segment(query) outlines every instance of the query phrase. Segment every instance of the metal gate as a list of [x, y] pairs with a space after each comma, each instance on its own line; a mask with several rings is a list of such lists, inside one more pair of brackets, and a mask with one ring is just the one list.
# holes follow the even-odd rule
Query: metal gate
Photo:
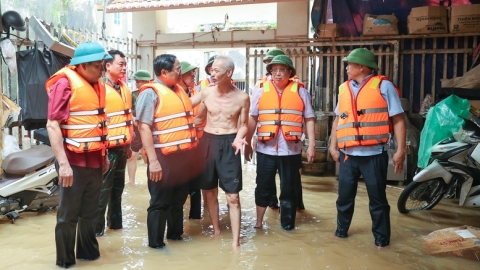
[[338, 42], [330, 41], [326, 42], [314, 41], [287, 43], [275, 43], [247, 44], [246, 49], [246, 89], [252, 89], [256, 81], [264, 76], [266, 72], [266, 66], [262, 61], [269, 49], [274, 47], [282, 49], [292, 60], [300, 80], [305, 83], [306, 88], [310, 93], [312, 97], [312, 104], [315, 110], [328, 113], [334, 111], [337, 101], [337, 94], [339, 85], [348, 79], [345, 71], [346, 65], [342, 60], [352, 50], [360, 47], [364, 47], [372, 51], [377, 56], [379, 68], [379, 73], [388, 77], [396, 84], [398, 84], [399, 46], [398, 40], [380, 40], [378, 41], [344, 41]]

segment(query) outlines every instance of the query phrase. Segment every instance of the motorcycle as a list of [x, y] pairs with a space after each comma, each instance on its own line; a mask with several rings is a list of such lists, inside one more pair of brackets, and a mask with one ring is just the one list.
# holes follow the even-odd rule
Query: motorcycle
[[458, 141], [452, 137], [443, 140], [434, 145], [431, 149], [431, 157], [428, 166], [421, 170], [417, 171], [412, 181], [403, 191], [400, 195], [398, 200], [397, 207], [400, 213], [407, 213], [414, 210], [429, 210], [436, 206], [443, 198], [450, 198], [454, 197], [459, 198], [459, 206], [470, 207], [480, 207], [480, 146], [473, 141], [478, 141], [479, 137], [473, 135], [466, 141]]
[[[55, 169], [54, 163], [55, 157], [53, 151], [50, 146], [46, 144], [42, 144], [22, 151], [9, 154], [2, 163], [2, 168], [5, 172], [0, 175], [0, 218], [6, 217], [10, 219], [13, 224], [18, 217], [20, 212], [27, 211], [46, 211], [59, 205], [59, 194], [58, 175]], [[42, 133], [46, 134], [46, 130], [35, 132], [34, 139], [37, 135], [46, 137]]]

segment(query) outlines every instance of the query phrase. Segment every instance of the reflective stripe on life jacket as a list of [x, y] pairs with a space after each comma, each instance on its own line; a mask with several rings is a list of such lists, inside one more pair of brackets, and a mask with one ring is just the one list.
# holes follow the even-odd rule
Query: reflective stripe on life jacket
[[386, 77], [382, 76], [371, 76], [358, 93], [356, 99], [350, 86], [350, 80], [342, 84], [339, 88], [339, 98], [338, 111], [339, 117], [337, 129], [337, 146], [341, 149], [358, 146], [369, 146], [382, 144], [386, 144], [391, 137], [392, 126], [388, 112], [388, 104], [381, 94], [380, 87], [382, 80]]
[[131, 93], [126, 84], [120, 81], [120, 93], [107, 83], [106, 88], [106, 110], [108, 122], [107, 124], [108, 130], [108, 148], [123, 146], [130, 144], [133, 139], [133, 131], [132, 102], [132, 98]]
[[48, 79], [45, 85], [47, 92], [50, 92], [52, 86], [61, 78], [67, 78], [70, 84], [71, 94], [69, 102], [70, 108], [69, 117], [59, 125], [68, 150], [78, 153], [90, 152], [104, 150], [106, 146], [107, 135], [105, 107], [105, 95], [106, 93], [103, 80], [101, 79], [93, 85], [88, 82], [75, 71], [75, 67], [64, 67]]
[[195, 148], [198, 143], [194, 122], [193, 111], [192, 104], [188, 96], [182, 88], [177, 86], [174, 91], [159, 83], [150, 83], [142, 86], [139, 91], [139, 96], [146, 88], [152, 88], [158, 96], [159, 101], [156, 107], [152, 135], [157, 137], [159, 143], [153, 145], [156, 148], [160, 148], [162, 153], [166, 155], [180, 151], [183, 151]]
[[262, 96], [260, 98], [258, 107], [259, 109], [259, 126], [257, 130], [258, 141], [268, 141], [274, 139], [281, 129], [282, 134], [287, 141], [300, 141], [303, 133], [303, 113], [305, 108], [304, 103], [298, 92], [298, 83], [291, 81], [287, 86], [280, 96], [275, 87], [271, 81], [268, 81], [264, 84]]

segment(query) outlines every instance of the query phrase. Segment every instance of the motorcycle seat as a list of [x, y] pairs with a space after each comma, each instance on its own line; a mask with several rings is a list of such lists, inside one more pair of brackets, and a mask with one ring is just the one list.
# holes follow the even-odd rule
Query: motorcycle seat
[[53, 162], [55, 157], [53, 151], [51, 147], [46, 145], [39, 145], [29, 149], [9, 154], [5, 159], [2, 164], [2, 168], [6, 173], [20, 175], [24, 175], [35, 171], [40, 168], [44, 167]]

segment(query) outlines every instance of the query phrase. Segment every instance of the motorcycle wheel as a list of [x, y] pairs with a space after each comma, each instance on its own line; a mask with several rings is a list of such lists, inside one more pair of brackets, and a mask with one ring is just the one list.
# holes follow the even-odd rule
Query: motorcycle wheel
[[399, 213], [408, 213], [409, 211], [420, 210], [429, 210], [433, 208], [442, 198], [444, 193], [446, 184], [442, 178], [437, 178], [422, 182], [411, 182], [403, 191], [400, 195], [398, 201], [397, 206]]

